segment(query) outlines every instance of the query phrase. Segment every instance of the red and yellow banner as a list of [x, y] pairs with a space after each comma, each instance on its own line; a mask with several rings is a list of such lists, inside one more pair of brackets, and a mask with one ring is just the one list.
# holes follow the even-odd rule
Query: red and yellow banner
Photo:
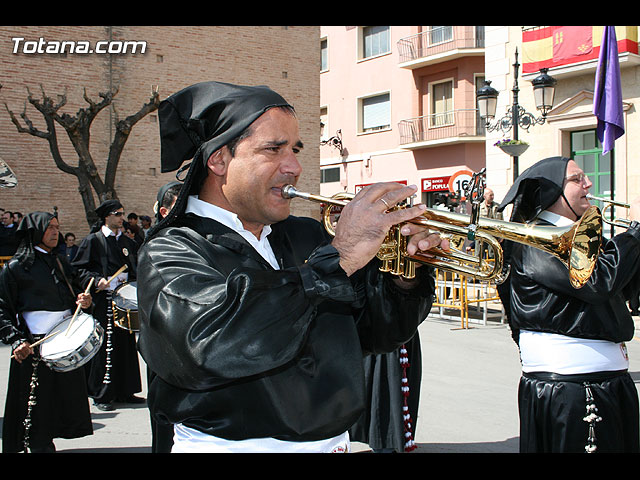
[[[602, 38], [603, 26], [549, 26], [522, 31], [522, 59], [523, 73], [531, 73], [536, 72], [543, 68], [549, 68], [573, 64], [590, 60], [597, 60], [600, 50], [600, 46]], [[638, 54], [638, 45], [637, 26], [615, 26], [619, 53], [628, 52]]]

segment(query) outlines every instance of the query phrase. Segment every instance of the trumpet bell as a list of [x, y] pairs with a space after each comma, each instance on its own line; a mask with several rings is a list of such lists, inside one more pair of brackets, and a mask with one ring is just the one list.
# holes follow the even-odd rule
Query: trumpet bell
[[591, 206], [570, 231], [571, 238], [570, 245], [570, 252], [568, 258], [567, 267], [569, 268], [570, 282], [574, 288], [581, 288], [589, 279], [595, 267], [601, 246], [603, 221], [600, 211], [596, 206]]

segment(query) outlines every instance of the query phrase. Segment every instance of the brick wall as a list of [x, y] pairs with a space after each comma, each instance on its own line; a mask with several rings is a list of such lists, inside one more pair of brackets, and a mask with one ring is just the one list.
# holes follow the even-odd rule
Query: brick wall
[[[46, 140], [19, 133], [11, 122], [4, 103], [17, 115], [22, 113], [29, 89], [32, 95], [41, 97], [40, 84], [52, 98], [66, 91], [67, 103], [59, 112], [74, 115], [84, 105], [83, 90], [95, 101], [100, 101], [99, 94], [114, 86], [120, 89], [114, 101], [115, 115], [123, 118], [135, 112], [150, 99], [153, 85], [158, 87], [161, 99], [193, 83], [212, 80], [243, 84], [267, 84], [295, 106], [300, 123], [300, 131], [305, 148], [299, 158], [305, 170], [299, 188], [313, 192], [319, 191], [319, 26], [203, 26], [132, 26], [116, 27], [94, 26], [37, 27], [3, 26], [0, 30], [0, 154], [18, 176], [18, 187], [11, 189], [0, 189], [0, 207], [25, 213], [36, 210], [52, 211], [57, 205], [63, 232], [74, 231], [80, 240], [89, 230], [75, 177], [62, 172], [55, 166]], [[174, 178], [174, 173], [160, 174], [158, 123], [155, 111], [135, 126], [121, 157], [116, 180], [116, 189], [126, 211], [153, 216], [152, 210], [158, 188]], [[147, 41], [146, 53], [121, 55], [89, 54], [24, 54], [24, 42], [20, 43], [17, 54], [13, 54], [16, 36], [29, 41], [89, 41], [92, 46], [100, 40]], [[110, 143], [114, 112], [105, 109], [95, 120], [91, 132], [91, 152], [102, 177]], [[77, 165], [77, 158], [63, 128], [57, 127], [62, 157], [72, 165]], [[293, 214], [317, 217], [318, 205], [294, 200]], [[42, 116], [29, 105], [26, 112], [36, 127], [46, 130]]]

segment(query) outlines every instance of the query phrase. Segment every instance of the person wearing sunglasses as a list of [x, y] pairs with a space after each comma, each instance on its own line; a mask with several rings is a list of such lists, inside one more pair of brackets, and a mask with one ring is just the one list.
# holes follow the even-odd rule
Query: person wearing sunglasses
[[[145, 400], [134, 395], [142, 390], [140, 371], [135, 336], [131, 332], [113, 325], [110, 295], [119, 284], [136, 281], [136, 257], [137, 245], [133, 240], [122, 233], [125, 214], [122, 204], [117, 200], [106, 200], [96, 210], [99, 220], [90, 234], [83, 239], [79, 246], [77, 255], [72, 263], [75, 267], [94, 272], [100, 276], [94, 296], [95, 305], [94, 316], [105, 330], [105, 338], [99, 353], [88, 363], [88, 392], [97, 408], [104, 411], [114, 410], [113, 402], [130, 403], [143, 403]], [[128, 268], [111, 279], [123, 266]]]

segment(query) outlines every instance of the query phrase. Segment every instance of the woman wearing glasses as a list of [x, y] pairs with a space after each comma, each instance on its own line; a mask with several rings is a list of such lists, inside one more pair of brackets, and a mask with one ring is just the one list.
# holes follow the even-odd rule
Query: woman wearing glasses
[[[640, 223], [640, 208], [636, 201], [629, 210], [632, 222], [626, 231], [603, 241], [595, 269], [583, 288], [571, 287], [567, 268], [550, 254], [529, 246], [514, 244], [511, 254], [509, 321], [519, 347], [522, 367], [518, 396], [520, 419], [520, 452], [640, 452], [638, 397], [634, 382], [628, 372], [629, 361], [625, 344], [634, 337], [634, 323], [625, 303], [628, 292], [640, 280]], [[587, 196], [592, 184], [576, 162], [564, 157], [552, 157], [540, 161], [522, 173], [507, 194], [500, 207], [513, 203], [512, 221], [552, 225], [569, 225], [578, 220], [591, 205]]]

